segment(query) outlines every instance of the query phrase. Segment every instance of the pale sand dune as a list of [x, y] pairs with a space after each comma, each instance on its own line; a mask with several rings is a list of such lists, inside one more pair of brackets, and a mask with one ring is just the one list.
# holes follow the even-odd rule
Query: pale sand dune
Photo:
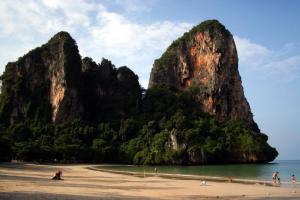
[[[201, 182], [196, 180], [182, 180], [168, 179], [157, 177], [149, 177], [143, 178], [125, 175], [90, 170], [86, 169], [89, 165], [46, 165], [24, 164], [0, 164], [0, 199], [17, 200], [26, 199], [41, 199], [50, 200], [59, 199], [68, 200], [73, 199], [77, 200], [116, 199], [267, 199], [276, 199], [280, 200], [291, 199], [300, 199], [300, 188], [296, 189], [255, 185], [250, 185], [234, 183], [207, 182], [207, 186], [201, 186]], [[58, 169], [62, 170], [64, 180], [60, 181], [54, 181], [50, 179]]]

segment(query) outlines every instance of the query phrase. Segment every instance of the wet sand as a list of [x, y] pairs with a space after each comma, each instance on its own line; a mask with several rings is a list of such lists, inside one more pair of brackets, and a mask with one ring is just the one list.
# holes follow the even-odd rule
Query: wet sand
[[[76, 199], [74, 200], [119, 199], [254, 199], [276, 199], [280, 200], [293, 199], [300, 199], [300, 189], [267, 186], [261, 185], [233, 183], [207, 181], [205, 185], [201, 185], [201, 181], [197, 180], [183, 180], [151, 176], [141, 177], [98, 171], [87, 169], [87, 167], [94, 167], [91, 165], [47, 165], [25, 164], [17, 164], [10, 163], [6, 164], [0, 164], [0, 200], [14, 200], [29, 199], [37, 200], [41, 199], [50, 200], [58, 199], [67, 200]], [[62, 170], [64, 180], [58, 181], [50, 180], [57, 170]]]

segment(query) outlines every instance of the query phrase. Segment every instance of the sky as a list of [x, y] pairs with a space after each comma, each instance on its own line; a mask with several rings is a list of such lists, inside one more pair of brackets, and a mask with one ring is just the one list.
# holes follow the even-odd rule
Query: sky
[[254, 117], [262, 132], [269, 136], [269, 143], [279, 151], [278, 160], [291, 159], [300, 159], [300, 92], [299, 88], [300, 84], [300, 1], [294, 0], [253, 0], [249, 1], [225, 0], [113, 0], [0, 0], [0, 73], [2, 74], [8, 61], [15, 61], [30, 50], [47, 42], [51, 36], [60, 31], [68, 31], [77, 42], [82, 57], [89, 56], [99, 63], [103, 57], [112, 61], [117, 67], [126, 65], [138, 74], [141, 85], [146, 89], [151, 69], [154, 60], [162, 54], [171, 42], [196, 25], [207, 19], [218, 19], [234, 36], [239, 58], [239, 71], [242, 79], [245, 95], [250, 104]]

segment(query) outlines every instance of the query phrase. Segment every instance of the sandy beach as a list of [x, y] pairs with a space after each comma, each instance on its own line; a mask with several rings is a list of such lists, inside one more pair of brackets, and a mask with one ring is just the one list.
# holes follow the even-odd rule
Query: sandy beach
[[[17, 200], [26, 199], [31, 200], [44, 199], [48, 200], [57, 199], [69, 200], [73, 199], [78, 200], [84, 199], [88, 200], [105, 199], [258, 199], [300, 199], [300, 189], [298, 189], [250, 184], [230, 183], [208, 181], [205, 186], [198, 180], [183, 180], [155, 177], [139, 177], [127, 175], [110, 173], [106, 172], [87, 169], [87, 167], [92, 167], [92, 165], [48, 165], [26, 164], [10, 164], [0, 164], [0, 200]], [[51, 180], [51, 178], [57, 170], [62, 170], [64, 180], [58, 181]]]

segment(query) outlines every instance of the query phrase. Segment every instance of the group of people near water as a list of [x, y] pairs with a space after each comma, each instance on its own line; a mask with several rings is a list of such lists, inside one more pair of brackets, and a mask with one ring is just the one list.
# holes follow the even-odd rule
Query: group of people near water
[[277, 183], [280, 184], [280, 180], [279, 173], [277, 170], [277, 172], [273, 172], [272, 176], [272, 180], [275, 185]]
[[[273, 172], [272, 177], [273, 184], [280, 184], [281, 183], [279, 175], [279, 172], [277, 171], [275, 172]], [[291, 177], [291, 183], [294, 185], [296, 185], [296, 176], [293, 174]]]

